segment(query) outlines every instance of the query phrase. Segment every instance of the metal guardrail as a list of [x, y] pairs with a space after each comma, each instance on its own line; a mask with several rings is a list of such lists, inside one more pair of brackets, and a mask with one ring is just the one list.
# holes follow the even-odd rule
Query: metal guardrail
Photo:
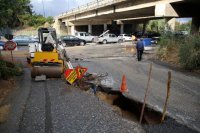
[[123, 1], [128, 1], [126, 0], [95, 0], [97, 1], [92, 1], [92, 2], [85, 4], [87, 5], [78, 6], [78, 7], [71, 10], [67, 12], [63, 13], [62, 14], [57, 17], [59, 18], [65, 16], [65, 17], [76, 14], [91, 10], [97, 9], [102, 7], [115, 4]]

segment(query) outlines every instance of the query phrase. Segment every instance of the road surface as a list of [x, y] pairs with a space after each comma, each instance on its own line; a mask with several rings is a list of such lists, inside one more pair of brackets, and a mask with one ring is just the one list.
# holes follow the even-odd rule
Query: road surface
[[[199, 97], [200, 79], [196, 77], [186, 75], [183, 73], [172, 70], [172, 84], [169, 108], [169, 114], [187, 126], [191, 127], [192, 129], [186, 127], [169, 120], [162, 124], [150, 126], [145, 126], [137, 124], [137, 122], [127, 120], [115, 112], [112, 106], [98, 99], [97, 97], [90, 93], [82, 91], [80, 89], [67, 85], [64, 79], [50, 79], [44, 82], [35, 82], [30, 77], [30, 66], [26, 65], [23, 77], [16, 77], [18, 82], [16, 89], [8, 99], [11, 104], [11, 110], [10, 115], [7, 121], [0, 125], [0, 132], [5, 133], [13, 133], [18, 132], [23, 133], [32, 132], [41, 133], [46, 132], [50, 133], [63, 132], [75, 133], [80, 132], [86, 133], [91, 132], [120, 132], [136, 132], [140, 133], [145, 132], [180, 132], [191, 133], [199, 129]], [[146, 54], [142, 62], [137, 62], [134, 55], [135, 51], [133, 45], [127, 45], [111, 44], [109, 45], [90, 45], [78, 47], [69, 47], [65, 49], [71, 57], [74, 65], [80, 64], [89, 68], [89, 72], [93, 73], [103, 73], [108, 72], [109, 76], [113, 79], [111, 84], [113, 89], [118, 90], [121, 83], [122, 74], [126, 75], [129, 92], [126, 96], [136, 99], [141, 101], [143, 97], [147, 80], [148, 67], [150, 62], [148, 58], [152, 55]], [[166, 93], [166, 81], [168, 68], [153, 63], [153, 71], [150, 86], [150, 93], [148, 97], [147, 102], [156, 108], [160, 110], [163, 106]], [[26, 53], [21, 53], [17, 59], [25, 63], [26, 57], [25, 59]]]
[[[102, 101], [92, 93], [86, 92], [72, 86], [66, 84], [66, 81], [63, 79], [49, 79], [43, 82], [37, 82], [31, 79], [30, 72], [30, 66], [25, 65], [24, 72], [23, 76], [17, 78], [17, 84], [14, 92], [10, 95], [6, 101], [11, 104], [11, 111], [8, 120], [4, 123], [0, 125], [0, 132], [3, 133], [63, 133], [79, 133], [110, 132], [120, 133], [123, 132], [131, 133], [133, 132], [137, 133], [144, 132], [142, 126], [136, 123], [125, 119], [117, 114], [110, 105], [107, 104]], [[15, 59], [19, 60], [25, 64], [26, 58], [25, 51], [21, 51], [22, 54], [18, 57], [19, 50], [16, 54]], [[27, 47], [22, 48], [26, 50], [27, 50]], [[4, 53], [5, 55], [8, 53]]]
[[[114, 44], [108, 44], [106, 45], [100, 45], [81, 47], [69, 47], [65, 49], [69, 54], [74, 64], [79, 64], [85, 67], [88, 67], [90, 73], [105, 73], [107, 72], [112, 79], [111, 87], [115, 90], [119, 90], [121, 83], [123, 73], [126, 75], [128, 91], [130, 92], [125, 96], [142, 101], [144, 96], [146, 86], [148, 78], [149, 65], [151, 62], [149, 59], [153, 54], [145, 54], [144, 59], [140, 62], [137, 61], [133, 47], [131, 44], [124, 45]], [[151, 105], [158, 110], [162, 111], [166, 96], [166, 89], [167, 75], [168, 71], [172, 71], [172, 78], [170, 98], [168, 109], [168, 114], [180, 122], [200, 132], [200, 91], [199, 93], [200, 85], [200, 78], [183, 73], [170, 68], [166, 66], [156, 64], [152, 62], [153, 63], [153, 67], [151, 79], [150, 84], [150, 93], [147, 99], [147, 103]], [[80, 58], [82, 60], [76, 60]]]

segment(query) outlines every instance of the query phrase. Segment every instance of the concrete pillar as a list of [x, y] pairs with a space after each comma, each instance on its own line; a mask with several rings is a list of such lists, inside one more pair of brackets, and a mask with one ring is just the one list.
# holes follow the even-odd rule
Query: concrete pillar
[[55, 28], [58, 35], [68, 34], [67, 33], [67, 28], [65, 24], [67, 24], [63, 22], [57, 18], [56, 17], [54, 24], [53, 23], [53, 28]]
[[120, 34], [123, 34], [124, 32], [124, 24], [121, 24], [120, 27]]
[[175, 30], [175, 26], [176, 18], [166, 18], [165, 20], [166, 24], [165, 29], [166, 30], [174, 31]]
[[200, 18], [196, 17], [193, 17], [192, 20], [191, 30], [191, 34], [195, 34], [199, 33], [200, 23]]
[[71, 26], [71, 35], [75, 35], [75, 26], [73, 26], [75, 25]]
[[88, 33], [91, 33], [92, 35], [92, 25], [89, 24], [88, 27]]
[[104, 31], [108, 30], [107, 29], [107, 24], [104, 24]]

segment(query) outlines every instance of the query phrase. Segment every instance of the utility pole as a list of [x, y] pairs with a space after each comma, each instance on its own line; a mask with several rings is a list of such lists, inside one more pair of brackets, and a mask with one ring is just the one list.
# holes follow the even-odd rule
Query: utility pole
[[42, 0], [43, 11], [43, 15], [45, 18], [45, 14], [44, 5], [44, 1]]

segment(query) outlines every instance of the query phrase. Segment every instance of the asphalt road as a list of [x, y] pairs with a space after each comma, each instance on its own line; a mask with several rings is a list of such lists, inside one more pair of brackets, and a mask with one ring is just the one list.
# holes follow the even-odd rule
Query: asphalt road
[[[17, 77], [17, 84], [14, 92], [8, 97], [7, 102], [11, 104], [11, 111], [8, 120], [4, 123], [0, 125], [0, 132], [3, 133], [63, 133], [88, 133], [105, 132], [122, 133], [120, 132], [133, 133], [131, 132], [139, 133], [144, 132], [142, 126], [134, 122], [126, 120], [117, 114], [110, 105], [107, 104], [100, 100], [93, 94], [86, 92], [74, 87], [67, 85], [65, 79], [50, 79], [43, 82], [37, 82], [31, 79], [30, 74], [30, 69], [28, 65], [24, 70], [24, 75], [20, 77]], [[20, 61], [23, 59], [26, 60], [27, 59], [21, 56]], [[16, 57], [15, 59], [20, 59]]]
[[[107, 84], [115, 90], [119, 90], [120, 85], [121, 83], [122, 75], [125, 74], [127, 79], [127, 86], [130, 92], [126, 96], [142, 101], [143, 99], [148, 77], [149, 64], [152, 62], [149, 59], [153, 54], [145, 54], [143, 59], [140, 63], [136, 59], [135, 52], [131, 44], [124, 45], [114, 44], [108, 44], [106, 45], [96, 45], [92, 46], [90, 45], [82, 47], [70, 47], [66, 48], [66, 50], [72, 59], [72, 61], [75, 65], [79, 64], [85, 67], [88, 67], [90, 73], [108, 73], [109, 79]], [[162, 111], [166, 96], [166, 89], [167, 75], [168, 71], [172, 71], [172, 78], [170, 98], [168, 109], [168, 114], [179, 122], [199, 132], [200, 132], [200, 94], [199, 90], [200, 86], [200, 78], [193, 76], [187, 74], [170, 68], [164, 65], [159, 65], [153, 62], [153, 66], [152, 73], [150, 84], [150, 92], [147, 99], [147, 103], [152, 106], [158, 110]]]
[[[153, 63], [153, 68], [150, 86], [150, 93], [148, 96], [147, 103], [160, 110], [163, 106], [166, 94], [166, 82], [168, 69], [172, 71], [172, 83], [169, 107], [168, 109], [169, 115], [185, 125], [178, 124], [172, 120], [168, 120], [163, 124], [151, 126], [143, 126], [123, 118], [116, 113], [111, 106], [100, 100], [91, 93], [85, 92], [71, 86], [67, 85], [63, 79], [51, 79], [44, 82], [35, 82], [30, 77], [30, 70], [29, 66], [26, 66], [23, 77], [17, 77], [18, 83], [16, 89], [8, 99], [11, 104], [11, 110], [9, 118], [6, 123], [0, 124], [0, 132], [5, 133], [26, 132], [33, 133], [37, 132], [39, 133], [46, 132], [50, 133], [54, 132], [65, 133], [73, 133], [81, 132], [85, 133], [92, 132], [117, 132], [121, 133], [128, 132], [178, 132], [193, 132], [193, 130], [186, 128], [184, 125], [188, 126], [198, 131], [200, 126], [199, 115], [200, 106], [199, 105], [199, 97], [200, 79], [165, 67], [157, 64]], [[122, 74], [126, 75], [129, 92], [126, 96], [132, 98], [142, 101], [146, 85], [148, 69], [150, 61], [148, 60], [151, 54], [145, 54], [143, 61], [139, 62], [136, 61], [134, 46], [131, 44], [121, 45], [117, 44], [98, 45], [92, 44], [86, 46], [72, 47], [67, 47], [66, 50], [72, 59], [71, 60], [74, 65], [80, 64], [89, 68], [89, 73], [108, 73], [109, 81], [104, 82], [115, 90], [118, 90], [121, 83]], [[23, 58], [22, 56], [16, 57], [25, 63], [25, 53]], [[27, 50], [27, 47], [23, 47], [18, 50]]]

